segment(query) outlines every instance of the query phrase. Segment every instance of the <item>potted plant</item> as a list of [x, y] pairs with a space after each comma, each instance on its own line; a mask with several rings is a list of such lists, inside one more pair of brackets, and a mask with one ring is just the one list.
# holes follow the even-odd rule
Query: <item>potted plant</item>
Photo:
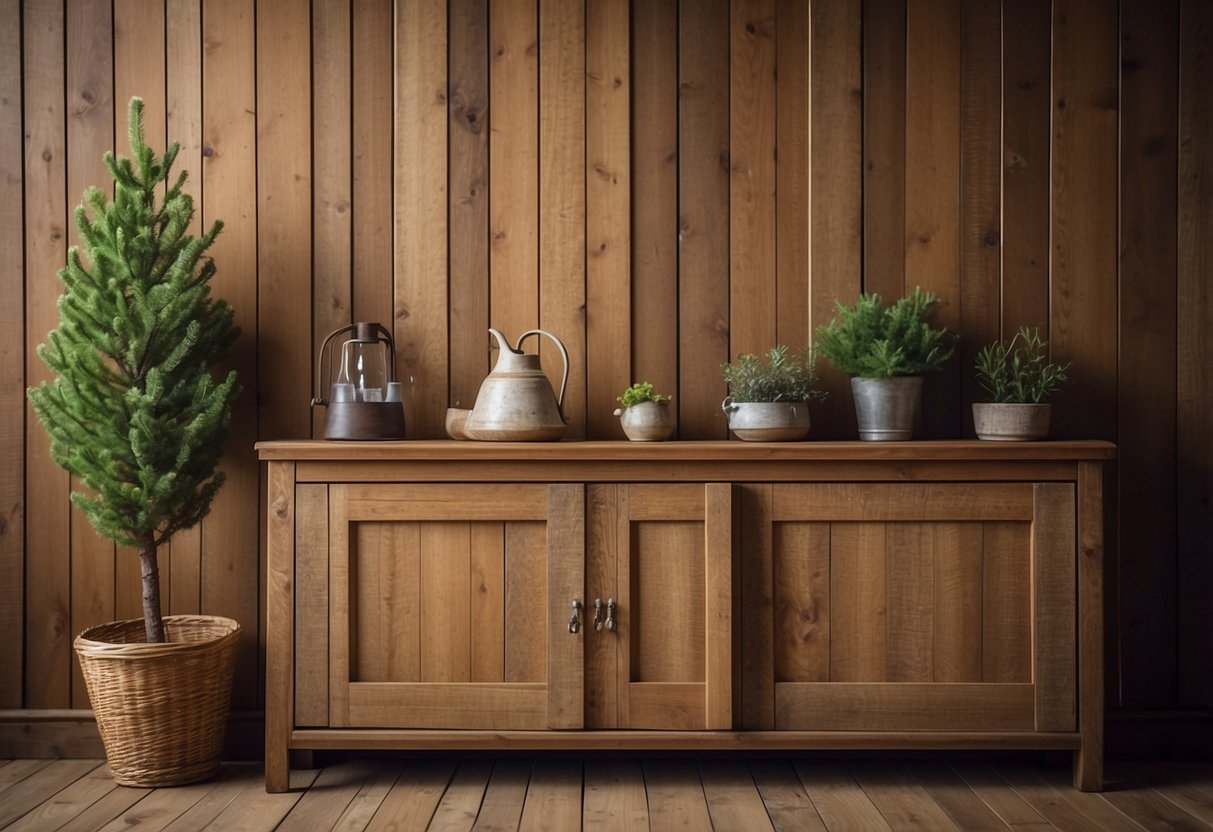
[[855, 305], [847, 306], [835, 301], [837, 314], [829, 324], [819, 326], [816, 333], [818, 349], [839, 369], [851, 375], [860, 439], [871, 441], [911, 439], [920, 407], [923, 375], [938, 370], [953, 354], [956, 337], [945, 328], [934, 328], [925, 321], [931, 309], [939, 300], [935, 294], [916, 287], [911, 293], [886, 307], [878, 294], [861, 294]]
[[675, 429], [674, 417], [668, 405], [672, 398], [656, 392], [650, 382], [640, 382], [632, 385], [617, 398], [622, 407], [614, 410], [614, 415], [620, 417], [622, 427], [626, 436], [633, 441], [659, 441], [667, 439]]
[[209, 371], [237, 337], [232, 310], [223, 300], [211, 300], [209, 284], [216, 267], [205, 253], [223, 226], [218, 220], [200, 239], [187, 233], [194, 205], [183, 189], [186, 173], [168, 182], [177, 144], [158, 159], [143, 140], [141, 99], [133, 98], [129, 108], [130, 160], [105, 153], [105, 163], [116, 185], [112, 203], [100, 188], [89, 187], [74, 215], [87, 257], [74, 245], [58, 275], [66, 289], [59, 303], [60, 323], [37, 352], [57, 376], [27, 391], [36, 414], [51, 439], [51, 456], [83, 487], [70, 496], [100, 535], [137, 551], [142, 575], [143, 617], [87, 628], [74, 642], [114, 780], [129, 786], [156, 787], [202, 780], [216, 773], [228, 709], [239, 624], [225, 617], [161, 615], [157, 551], [178, 531], [194, 526], [206, 515], [225, 475], [215, 470], [238, 388], [234, 371], [216, 384]]
[[808, 401], [825, 399], [826, 394], [815, 387], [817, 380], [814, 351], [808, 346], [802, 352], [791, 354], [785, 345], [776, 345], [764, 355], [741, 354], [735, 363], [724, 363], [721, 369], [730, 392], [722, 404], [731, 431], [740, 439], [752, 441], [778, 441], [799, 439], [806, 435], [810, 427]]
[[973, 403], [974, 428], [979, 438], [988, 440], [1023, 441], [1043, 438], [1048, 432], [1052, 407], [1046, 400], [1065, 384], [1070, 363], [1059, 365], [1048, 360], [1047, 343], [1040, 335], [1038, 330], [1021, 327], [1010, 341], [999, 340], [985, 346], [978, 352], [975, 362], [976, 378], [989, 397], [989, 403]]

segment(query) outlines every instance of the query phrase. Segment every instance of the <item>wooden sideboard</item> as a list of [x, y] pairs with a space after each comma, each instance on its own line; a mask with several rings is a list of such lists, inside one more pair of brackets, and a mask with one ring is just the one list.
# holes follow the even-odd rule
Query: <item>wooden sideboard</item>
[[1116, 450], [1105, 442], [994, 443], [971, 441], [890, 443], [594, 442], [551, 443], [279, 441], [257, 445], [268, 468], [266, 783], [271, 792], [288, 788], [289, 750], [369, 748], [788, 749], [844, 748], [1072, 749], [1076, 787], [1097, 790], [1102, 783], [1102, 465]]

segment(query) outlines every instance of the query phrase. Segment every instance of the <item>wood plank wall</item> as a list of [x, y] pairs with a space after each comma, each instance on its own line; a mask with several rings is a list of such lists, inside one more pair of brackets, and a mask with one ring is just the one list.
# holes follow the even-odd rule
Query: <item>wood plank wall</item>
[[[47, 440], [23, 404], [23, 389], [46, 375], [33, 350], [55, 323], [56, 271], [76, 237], [69, 214], [87, 184], [105, 181], [99, 155], [122, 136], [128, 96], [144, 95], [152, 141], [180, 140], [203, 224], [223, 218], [215, 290], [233, 303], [244, 334], [229, 361], [244, 382], [225, 461], [230, 480], [202, 528], [176, 539], [163, 567], [171, 610], [234, 614], [247, 629], [234, 707], [258, 708], [261, 576], [257, 438], [309, 436], [321, 423], [307, 410], [316, 346], [331, 328], [372, 318], [394, 328], [412, 437], [439, 436], [447, 404], [469, 405], [491, 360], [485, 330], [552, 329], [570, 349], [570, 438], [619, 438], [613, 399], [631, 380], [648, 379], [675, 396], [683, 438], [724, 438], [719, 362], [781, 342], [796, 346], [862, 289], [893, 297], [919, 284], [943, 295], [939, 318], [962, 333], [960, 356], [928, 384], [925, 437], [970, 435], [971, 357], [982, 342], [1023, 325], [1042, 326], [1075, 380], [1057, 405], [1056, 434], [1116, 439], [1122, 452], [1107, 492], [1115, 499], [1109, 615], [1109, 703], [1130, 712], [1213, 708], [1213, 614], [1204, 597], [1213, 578], [1213, 453], [1209, 417], [1213, 409], [1213, 6], [1199, 0], [512, 0], [150, 0], [0, 0], [0, 576], [0, 708], [76, 708], [86, 703], [70, 654], [71, 637], [86, 625], [139, 611], [132, 559], [99, 541], [68, 505], [69, 479], [48, 461]], [[823, 367], [831, 399], [814, 411], [814, 438], [854, 436], [847, 379]], [[559, 356], [542, 346], [544, 366], [556, 378]]]

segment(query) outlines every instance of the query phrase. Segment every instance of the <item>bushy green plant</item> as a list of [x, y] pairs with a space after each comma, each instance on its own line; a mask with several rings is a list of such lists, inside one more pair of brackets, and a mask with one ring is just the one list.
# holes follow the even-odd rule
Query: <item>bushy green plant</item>
[[206, 514], [225, 477], [216, 469], [233, 402], [239, 391], [234, 371], [216, 383], [209, 372], [238, 335], [230, 305], [210, 297], [209, 281], [216, 267], [205, 253], [223, 226], [217, 221], [198, 239], [187, 233], [194, 210], [183, 172], [165, 189], [178, 147], [175, 143], [159, 159], [143, 140], [141, 99], [133, 98], [129, 109], [129, 138], [133, 160], [105, 153], [104, 161], [116, 185], [112, 203], [98, 187], [89, 188], [74, 215], [89, 258], [86, 264], [75, 245], [68, 252], [68, 265], [57, 273], [66, 290], [59, 302], [60, 324], [36, 351], [57, 377], [27, 390], [36, 415], [51, 438], [50, 456], [86, 488], [70, 496], [101, 536], [137, 549], [141, 564], [145, 629], [148, 642], [164, 642], [156, 552], [175, 532], [196, 525]]
[[983, 347], [976, 356], [975, 365], [977, 379], [993, 403], [1041, 403], [1063, 386], [1068, 380], [1066, 371], [1072, 364], [1059, 365], [1048, 360], [1047, 343], [1036, 330], [1022, 326], [1010, 341], [999, 340]]
[[785, 345], [777, 345], [763, 356], [752, 354], [741, 354], [735, 363], [722, 364], [722, 372], [734, 402], [801, 402], [813, 399], [825, 399], [826, 393], [815, 388], [817, 378], [814, 352], [810, 346], [799, 352], [791, 354]]
[[648, 382], [639, 382], [634, 384], [626, 390], [616, 399], [625, 407], [631, 407], [649, 401], [661, 404], [671, 401], [672, 397], [656, 393], [652, 384]]
[[938, 370], [953, 354], [956, 338], [945, 328], [933, 328], [925, 321], [931, 309], [940, 300], [936, 294], [915, 287], [913, 292], [886, 307], [878, 294], [862, 294], [852, 307], [835, 300], [836, 316], [830, 323], [817, 327], [817, 350], [839, 369], [851, 375], [866, 378], [880, 378], [921, 375]]

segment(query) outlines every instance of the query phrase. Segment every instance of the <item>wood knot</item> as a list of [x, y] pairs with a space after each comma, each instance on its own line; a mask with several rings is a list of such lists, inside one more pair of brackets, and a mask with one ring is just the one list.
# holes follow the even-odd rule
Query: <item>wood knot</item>
[[207, 158], [214, 156], [215, 152], [213, 146], [207, 145], [202, 148], [202, 155]]

